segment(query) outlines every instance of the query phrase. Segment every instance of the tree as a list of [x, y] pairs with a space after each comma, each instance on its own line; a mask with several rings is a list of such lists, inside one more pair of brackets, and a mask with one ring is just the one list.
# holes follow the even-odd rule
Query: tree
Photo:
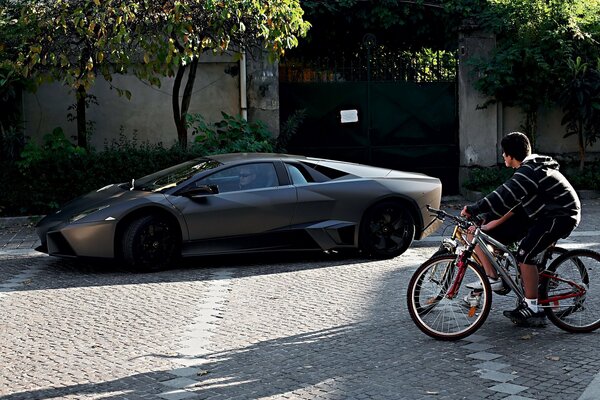
[[38, 84], [52, 80], [59, 80], [74, 89], [76, 102], [77, 140], [79, 147], [88, 148], [86, 112], [88, 93], [99, 73], [110, 83], [112, 74], [125, 72], [131, 63], [133, 51], [136, 45], [135, 35], [139, 5], [131, 1], [121, 0], [24, 0], [20, 2], [23, 7], [20, 23], [29, 28], [32, 35], [28, 38], [26, 49], [21, 54], [17, 63], [23, 76], [34, 78]]
[[[140, 77], [159, 85], [159, 76], [175, 76], [173, 95], [173, 108], [180, 144], [186, 148], [187, 138], [185, 118], [189, 105], [199, 58], [206, 51], [224, 52], [234, 45], [240, 50], [260, 42], [276, 57], [297, 44], [297, 35], [304, 35], [310, 25], [302, 19], [302, 11], [297, 0], [169, 0], [160, 2], [149, 0], [21, 0], [24, 7], [21, 23], [30, 27], [34, 33], [18, 63], [23, 75], [37, 78], [40, 83], [49, 78], [63, 82], [75, 89], [78, 139], [79, 146], [87, 147], [86, 122], [85, 115], [89, 91], [99, 73], [110, 83], [113, 73], [125, 73], [133, 68]], [[189, 68], [188, 77], [180, 104], [179, 94], [185, 73]], [[120, 93], [129, 97], [131, 93], [117, 88]]]
[[568, 60], [568, 64], [572, 74], [559, 98], [559, 103], [562, 107], [564, 114], [561, 124], [566, 125], [567, 129], [566, 137], [576, 134], [580, 160], [579, 170], [583, 171], [585, 162], [586, 148], [596, 142], [600, 134], [600, 57], [597, 61], [595, 68], [591, 67], [586, 63], [582, 62], [581, 56], [574, 60]]
[[[302, 19], [303, 13], [298, 0], [198, 0], [176, 1], [171, 0], [164, 2], [147, 2], [142, 17], [140, 34], [142, 41], [140, 48], [143, 52], [143, 63], [136, 68], [137, 75], [155, 85], [160, 85], [159, 76], [174, 77], [172, 100], [173, 115], [177, 131], [179, 144], [185, 149], [188, 140], [186, 116], [189, 108], [199, 60], [202, 55], [208, 52], [221, 53], [231, 50], [239, 52], [254, 48], [264, 48], [275, 60], [287, 50], [297, 45], [299, 36], [304, 36], [311, 25]], [[185, 86], [180, 100], [181, 86]], [[183, 83], [187, 71], [187, 82]]]
[[20, 5], [10, 0], [0, 0], [0, 158], [7, 160], [12, 160], [16, 158], [22, 148], [24, 139], [21, 124], [22, 120], [20, 104], [20, 94], [23, 89], [29, 86], [29, 82], [21, 76], [15, 68], [15, 62], [25, 40], [31, 34], [18, 21], [21, 10]]
[[598, 54], [598, 36], [600, 24], [600, 1], [594, 0], [490, 0], [488, 8], [482, 10], [475, 16], [481, 28], [497, 33], [497, 47], [489, 59], [474, 60], [474, 72], [482, 77], [475, 83], [481, 92], [506, 105], [520, 107], [526, 116], [523, 128], [535, 146], [535, 141], [537, 114], [540, 106], [555, 104], [569, 74], [567, 61], [581, 54], [585, 59], [595, 59]]

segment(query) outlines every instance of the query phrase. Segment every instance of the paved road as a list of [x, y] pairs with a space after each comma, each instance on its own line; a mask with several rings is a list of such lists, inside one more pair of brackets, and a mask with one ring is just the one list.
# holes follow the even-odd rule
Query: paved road
[[[111, 265], [66, 262], [35, 253], [31, 227], [14, 220], [0, 224], [0, 399], [261, 399], [600, 399], [600, 352], [598, 348], [600, 334], [570, 335], [552, 326], [541, 329], [514, 328], [501, 314], [501, 310], [512, 307], [513, 298], [496, 296], [492, 313], [478, 333], [465, 340], [450, 343], [435, 341], [422, 334], [411, 322], [405, 306], [406, 283], [416, 267], [434, 252], [440, 237], [414, 244], [404, 255], [393, 260], [377, 261], [331, 255], [303, 255], [233, 258], [201, 258], [180, 265], [175, 270], [151, 274], [131, 274]], [[584, 221], [565, 246], [599, 248], [600, 201], [584, 202]]]

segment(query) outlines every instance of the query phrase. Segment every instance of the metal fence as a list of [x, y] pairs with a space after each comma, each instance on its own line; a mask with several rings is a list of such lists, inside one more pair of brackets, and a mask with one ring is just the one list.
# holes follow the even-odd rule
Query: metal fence
[[374, 46], [372, 49], [364, 45], [355, 52], [308, 59], [297, 59], [283, 60], [279, 65], [280, 82], [346, 82], [369, 81], [404, 82], [454, 82], [456, 78], [458, 63], [457, 53], [452, 51], [423, 49], [417, 52], [390, 50], [383, 46]]

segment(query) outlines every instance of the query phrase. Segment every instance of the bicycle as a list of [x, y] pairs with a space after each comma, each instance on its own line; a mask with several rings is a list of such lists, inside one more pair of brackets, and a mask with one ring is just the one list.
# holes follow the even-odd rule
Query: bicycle
[[[463, 245], [458, 246], [454, 251], [432, 257], [416, 269], [408, 285], [407, 300], [409, 313], [413, 321], [422, 332], [436, 339], [445, 340], [458, 340], [470, 335], [479, 329], [488, 317], [492, 303], [492, 289], [483, 268], [474, 256], [474, 248], [479, 245], [484, 255], [502, 279], [506, 289], [497, 294], [505, 294], [511, 291], [515, 294], [519, 303], [524, 302], [524, 292], [521, 286], [518, 264], [514, 255], [509, 248], [483, 232], [476, 222], [436, 209], [427, 207], [438, 220], [451, 219], [457, 224], [453, 237], [459, 229]], [[558, 248], [551, 249], [545, 251], [541, 261], [538, 302], [550, 321], [558, 327], [568, 332], [591, 332], [600, 327], [600, 302], [596, 301], [600, 296], [600, 279], [590, 279], [590, 274], [600, 272], [600, 253], [587, 249], [566, 250]], [[480, 281], [482, 288], [476, 292], [466, 287], [465, 283]], [[465, 234], [471, 226], [476, 227], [471, 240]], [[547, 268], [544, 263], [558, 254]]]

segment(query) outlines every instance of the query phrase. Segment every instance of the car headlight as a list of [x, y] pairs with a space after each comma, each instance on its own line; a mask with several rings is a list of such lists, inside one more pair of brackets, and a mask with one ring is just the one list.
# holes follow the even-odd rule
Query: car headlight
[[109, 207], [109, 205], [105, 205], [103, 206], [97, 207], [90, 209], [84, 211], [76, 215], [69, 220], [70, 223], [76, 222], [82, 219], [91, 214], [107, 208]]

